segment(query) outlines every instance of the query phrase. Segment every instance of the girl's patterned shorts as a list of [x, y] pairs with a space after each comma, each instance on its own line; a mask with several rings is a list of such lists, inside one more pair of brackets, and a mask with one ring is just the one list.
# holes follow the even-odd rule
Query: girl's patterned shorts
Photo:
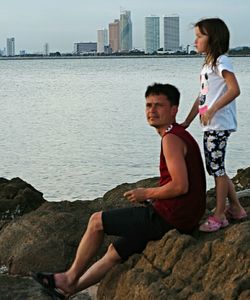
[[214, 177], [226, 175], [225, 174], [225, 155], [227, 142], [228, 138], [230, 135], [231, 131], [229, 130], [223, 130], [219, 131], [213, 130], [209, 130], [211, 131], [205, 131], [204, 133], [204, 137], [203, 142], [206, 166], [207, 172], [211, 175], [216, 176]]

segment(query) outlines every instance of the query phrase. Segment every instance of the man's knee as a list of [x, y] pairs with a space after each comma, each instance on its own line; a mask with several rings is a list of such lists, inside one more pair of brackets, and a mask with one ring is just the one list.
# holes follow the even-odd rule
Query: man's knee
[[118, 253], [113, 245], [114, 244], [110, 244], [108, 248], [107, 252], [105, 256], [111, 261], [114, 263], [118, 263], [122, 260]]
[[89, 228], [95, 231], [99, 231], [103, 230], [102, 217], [102, 212], [96, 212], [92, 214], [89, 220], [88, 227]]

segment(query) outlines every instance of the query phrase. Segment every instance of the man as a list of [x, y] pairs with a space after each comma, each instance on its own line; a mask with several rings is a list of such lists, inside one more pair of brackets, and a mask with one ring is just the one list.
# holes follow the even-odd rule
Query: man
[[[53, 274], [49, 273], [39, 273], [33, 274], [33, 278], [49, 291], [54, 296], [63, 299], [99, 282], [114, 265], [125, 260], [133, 254], [142, 252], [146, 246], [148, 241], [161, 239], [166, 232], [174, 228], [186, 233], [191, 232], [198, 224], [205, 210], [205, 174], [199, 148], [192, 136], [181, 126], [176, 123], [176, 116], [178, 109], [180, 93], [174, 86], [167, 84], [155, 84], [148, 87], [145, 94], [146, 100], [146, 115], [149, 125], [154, 127], [161, 137], [160, 176], [160, 186], [153, 188], [139, 188], [125, 192], [124, 196], [132, 203], [148, 203], [148, 205], [117, 209], [95, 213], [91, 216], [85, 233], [80, 243], [72, 266], [64, 273]], [[96, 253], [103, 241], [105, 233], [109, 235], [115, 235], [121, 237], [110, 245], [105, 255], [87, 270], [87, 265]]]

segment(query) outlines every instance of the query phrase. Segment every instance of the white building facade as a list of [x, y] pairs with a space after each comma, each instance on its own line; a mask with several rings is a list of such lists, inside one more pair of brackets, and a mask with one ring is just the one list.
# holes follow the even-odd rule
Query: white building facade
[[106, 29], [102, 29], [97, 31], [97, 53], [105, 53], [105, 49], [108, 45], [108, 30]]
[[164, 16], [163, 19], [164, 42], [164, 51], [176, 51], [180, 50], [180, 24], [179, 26], [180, 20], [178, 15], [174, 15], [172, 16]]
[[15, 38], [13, 37], [11, 38], [7, 38], [6, 53], [7, 56], [15, 56]]
[[44, 45], [44, 54], [45, 56], [49, 56], [49, 45], [50, 44], [46, 43]]
[[78, 43], [74, 43], [74, 54], [78, 55], [91, 54], [96, 54], [97, 50], [97, 43], [95, 42], [80, 42]]
[[147, 16], [149, 17], [145, 17], [145, 53], [150, 54], [151, 54], [157, 51], [160, 47], [160, 17], [156, 16]]

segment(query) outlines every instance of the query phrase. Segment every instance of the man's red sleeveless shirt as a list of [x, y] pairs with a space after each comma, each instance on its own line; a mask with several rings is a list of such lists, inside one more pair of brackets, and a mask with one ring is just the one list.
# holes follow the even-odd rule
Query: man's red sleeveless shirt
[[[177, 123], [173, 124], [171, 129], [167, 130], [164, 136], [168, 134], [174, 134], [184, 141], [187, 147], [187, 151], [185, 159], [187, 167], [189, 188], [187, 193], [175, 198], [167, 199], [161, 199], [153, 201], [153, 205], [158, 214], [162, 216], [166, 221], [167, 223], [184, 232], [188, 232], [192, 230], [197, 226], [205, 211], [206, 199], [206, 183], [204, 167], [199, 147], [197, 143], [191, 135], [181, 126]], [[168, 170], [167, 163], [163, 154], [162, 146], [161, 148], [160, 163], [160, 184], [161, 186], [166, 184], [172, 180]]]

